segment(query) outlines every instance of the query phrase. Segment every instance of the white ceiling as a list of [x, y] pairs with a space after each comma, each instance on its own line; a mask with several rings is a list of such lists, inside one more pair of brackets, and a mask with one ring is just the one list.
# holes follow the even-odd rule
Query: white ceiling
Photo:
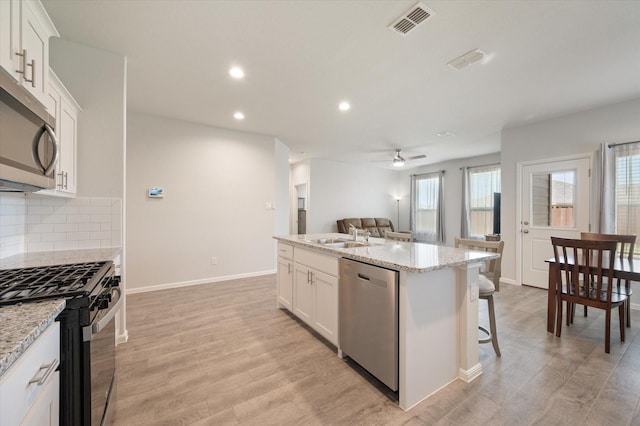
[[[436, 13], [404, 38], [387, 27], [417, 2], [413, 1], [276, 1], [100, 0], [92, 1], [42, 0], [63, 38], [121, 54], [128, 58], [128, 109], [215, 126], [276, 136], [290, 147], [293, 159], [322, 158], [361, 162], [393, 157], [393, 148], [402, 148], [405, 156], [424, 154], [429, 156], [415, 165], [500, 151], [501, 129], [640, 97], [640, 1], [422, 1]], [[489, 61], [457, 71], [445, 65], [451, 60], [478, 47], [488, 54]], [[227, 75], [232, 64], [244, 67], [247, 76], [240, 82]], [[347, 99], [353, 108], [345, 114], [338, 111], [337, 104]], [[241, 109], [247, 118], [239, 123], [231, 115]], [[446, 130], [456, 134], [446, 139], [435, 135]]]

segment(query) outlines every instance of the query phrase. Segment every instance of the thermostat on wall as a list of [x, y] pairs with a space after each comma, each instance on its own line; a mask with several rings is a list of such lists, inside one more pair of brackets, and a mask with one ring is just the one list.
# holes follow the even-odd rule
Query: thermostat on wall
[[162, 188], [158, 188], [152, 187], [154, 188], [149, 188], [148, 195], [149, 198], [163, 198], [163, 190]]

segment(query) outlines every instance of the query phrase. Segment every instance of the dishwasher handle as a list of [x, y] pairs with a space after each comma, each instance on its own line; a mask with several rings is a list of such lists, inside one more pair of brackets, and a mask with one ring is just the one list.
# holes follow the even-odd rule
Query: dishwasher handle
[[358, 272], [357, 277], [362, 280], [370, 281], [370, 278], [367, 276], [360, 273], [359, 274]]

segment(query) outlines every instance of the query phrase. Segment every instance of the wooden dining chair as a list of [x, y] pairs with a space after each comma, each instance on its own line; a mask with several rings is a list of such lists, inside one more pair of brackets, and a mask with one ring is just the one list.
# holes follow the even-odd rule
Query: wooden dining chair
[[612, 283], [617, 242], [613, 241], [597, 241], [551, 237], [555, 261], [560, 266], [555, 280], [557, 303], [556, 326], [556, 336], [560, 338], [563, 314], [562, 301], [566, 302], [567, 310], [567, 326], [570, 325], [571, 305], [578, 304], [605, 310], [605, 352], [610, 354], [610, 335], [611, 313], [614, 307], [618, 307], [621, 341], [625, 342], [624, 309], [624, 303], [626, 295], [613, 292], [612, 286], [605, 283]]
[[469, 250], [484, 251], [496, 253], [500, 254], [500, 258], [486, 261], [484, 270], [479, 275], [479, 298], [487, 300], [490, 326], [488, 331], [484, 326], [479, 326], [479, 328], [487, 337], [479, 339], [479, 343], [492, 343], [495, 352], [497, 356], [502, 356], [498, 344], [493, 294], [499, 290], [499, 283], [501, 272], [501, 262], [504, 245], [504, 241], [486, 241], [455, 238], [455, 247]]
[[384, 238], [387, 239], [391, 240], [402, 241], [411, 242], [413, 238], [412, 237], [412, 233], [410, 232], [395, 232], [386, 230], [385, 233]]
[[[610, 234], [595, 233], [581, 232], [581, 240], [600, 241], [617, 241], [617, 252], [620, 260], [624, 260], [625, 258], [629, 261], [633, 261], [636, 239], [636, 235]], [[622, 280], [617, 278], [616, 285], [613, 289], [614, 292], [623, 294], [627, 296], [625, 303], [626, 326], [631, 327], [630, 316], [631, 307], [630, 300], [632, 293], [630, 280], [624, 280], [624, 288], [621, 284]], [[587, 308], [585, 305], [584, 310], [584, 315], [587, 316]]]

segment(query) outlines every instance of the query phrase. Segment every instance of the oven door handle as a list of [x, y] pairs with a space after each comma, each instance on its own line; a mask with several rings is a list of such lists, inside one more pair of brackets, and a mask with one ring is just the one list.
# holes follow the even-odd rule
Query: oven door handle
[[106, 326], [114, 317], [117, 311], [119, 310], [123, 300], [121, 297], [121, 291], [119, 287], [115, 287], [112, 289], [118, 293], [118, 299], [116, 303], [108, 310], [107, 314], [103, 317], [96, 323], [91, 325], [91, 330], [92, 334], [96, 334], [106, 327]]

